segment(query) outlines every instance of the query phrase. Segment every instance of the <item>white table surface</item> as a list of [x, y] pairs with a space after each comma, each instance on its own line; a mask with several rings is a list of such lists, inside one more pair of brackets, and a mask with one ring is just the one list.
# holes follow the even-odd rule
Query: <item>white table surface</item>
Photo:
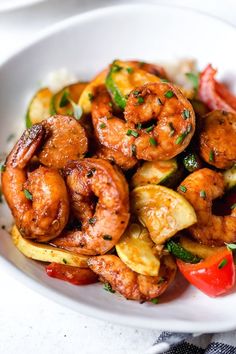
[[[0, 313], [0, 354], [49, 354], [53, 353], [58, 354], [101, 354], [142, 354], [153, 343], [157, 336], [157, 332], [152, 330], [129, 328], [98, 320], [78, 314], [47, 299], [29, 289], [8, 275], [3, 273], [0, 268], [1, 290]], [[1, 12], [1, 2], [11, 1], [13, 0], [0, 0], [0, 63], [8, 56], [17, 49], [33, 38], [35, 34], [49, 25], [80, 12], [89, 10], [95, 7], [107, 6], [119, 3], [125, 3], [125, 0], [48, 0], [29, 7], [22, 8], [9, 12]], [[236, 25], [236, 4], [234, 0], [149, 0], [149, 2], [164, 3], [189, 7], [205, 12], [224, 19], [231, 23]]]

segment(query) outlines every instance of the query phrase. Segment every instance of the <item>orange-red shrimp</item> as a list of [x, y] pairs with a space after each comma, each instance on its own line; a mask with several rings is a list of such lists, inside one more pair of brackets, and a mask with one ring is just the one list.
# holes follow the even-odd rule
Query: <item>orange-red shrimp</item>
[[86, 135], [85, 130], [79, 122], [74, 118], [70, 116], [56, 115], [45, 120], [41, 123], [44, 128], [46, 132], [46, 137], [43, 145], [40, 150], [38, 154], [39, 161], [44, 165], [50, 167], [59, 168], [63, 168], [69, 160], [72, 160], [80, 158], [84, 156], [88, 149], [88, 140]]
[[129, 220], [129, 210], [128, 187], [127, 183], [123, 175], [118, 171], [116, 167], [111, 165], [108, 161], [100, 159], [87, 158], [80, 161], [74, 161], [68, 164], [65, 170], [67, 186], [70, 194], [72, 211], [77, 218], [81, 223], [81, 230], [76, 230], [68, 232], [53, 241], [53, 244], [59, 247], [79, 253], [90, 255], [101, 254], [105, 253], [113, 247], [118, 241], [125, 230]]
[[24, 237], [34, 239], [40, 242], [48, 241], [59, 235], [64, 228], [68, 220], [69, 212], [69, 206], [68, 195], [64, 181], [59, 172], [54, 169], [41, 166], [32, 172], [27, 173], [27, 167], [31, 159], [35, 154], [42, 143], [44, 136], [44, 128], [38, 124], [24, 132], [22, 136], [16, 144], [6, 160], [5, 169], [2, 175], [2, 190], [5, 198], [11, 210], [17, 226]]
[[178, 188], [178, 192], [182, 194], [192, 205], [195, 210], [197, 217], [197, 223], [189, 228], [190, 233], [200, 242], [207, 245], [219, 246], [224, 245], [225, 242], [236, 242], [236, 208], [232, 209], [231, 215], [219, 216], [212, 214], [212, 204], [213, 200], [222, 196], [224, 192], [224, 180], [222, 174], [206, 168], [193, 172], [181, 183], [181, 187]]
[[191, 104], [173, 84], [161, 82], [145, 84], [135, 89], [130, 93], [124, 112], [124, 117], [128, 124], [135, 125], [137, 134], [135, 139], [136, 155], [137, 159], [152, 160], [168, 160], [182, 152], [189, 144], [195, 130], [195, 115]]
[[217, 111], [219, 110], [211, 112], [202, 118], [200, 136], [199, 140], [201, 157], [208, 163], [218, 168], [223, 169], [227, 169], [232, 167], [236, 162], [236, 114], [224, 111]]
[[150, 300], [159, 296], [163, 293], [172, 282], [175, 277], [176, 271], [176, 266], [172, 258], [168, 256], [163, 257], [160, 271], [158, 276], [148, 276], [139, 274], [133, 271], [123, 263], [119, 257], [114, 255], [103, 255], [89, 258], [88, 263], [89, 267], [97, 274], [99, 275], [101, 281], [105, 283], [109, 283], [112, 289], [123, 295], [126, 299], [137, 300]]

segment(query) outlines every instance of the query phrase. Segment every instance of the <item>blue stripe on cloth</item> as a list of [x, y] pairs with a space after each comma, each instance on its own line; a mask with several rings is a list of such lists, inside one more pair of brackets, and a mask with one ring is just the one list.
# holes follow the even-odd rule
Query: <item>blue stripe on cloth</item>
[[205, 354], [236, 354], [236, 347], [234, 347], [230, 345], [222, 343], [215, 342], [211, 342], [213, 343], [210, 343], [204, 353]]
[[[180, 333], [162, 332], [154, 344], [147, 353], [156, 354], [163, 354], [161, 353], [170, 354], [236, 354], [236, 347], [226, 344], [219, 342], [212, 342], [209, 344], [205, 342], [204, 348], [198, 346], [198, 343], [193, 344], [186, 341], [192, 341], [193, 337], [192, 333]], [[196, 343], [199, 338], [199, 342], [201, 342], [201, 338], [205, 338], [203, 336], [195, 337]]]

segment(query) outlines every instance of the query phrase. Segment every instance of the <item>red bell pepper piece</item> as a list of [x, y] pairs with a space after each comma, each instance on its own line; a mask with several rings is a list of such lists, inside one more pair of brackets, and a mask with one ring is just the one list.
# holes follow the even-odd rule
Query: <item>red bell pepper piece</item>
[[230, 112], [236, 113], [236, 97], [230, 92], [226, 86], [222, 84], [217, 82], [214, 77], [217, 71], [209, 64], [201, 74], [200, 76], [199, 87], [198, 93], [201, 100], [203, 102], [212, 110], [224, 110]]
[[98, 281], [98, 276], [90, 269], [86, 268], [82, 268], [61, 264], [59, 264], [54, 262], [54, 263], [49, 264], [45, 269], [48, 276], [69, 282], [72, 284], [77, 285], [86, 285], [94, 283]]
[[202, 261], [196, 264], [186, 263], [178, 259], [177, 264], [179, 269], [184, 276], [190, 283], [209, 296], [214, 297], [222, 294], [226, 292], [234, 286], [235, 280], [235, 267], [232, 252], [225, 248], [224, 250], [216, 251], [216, 253]]

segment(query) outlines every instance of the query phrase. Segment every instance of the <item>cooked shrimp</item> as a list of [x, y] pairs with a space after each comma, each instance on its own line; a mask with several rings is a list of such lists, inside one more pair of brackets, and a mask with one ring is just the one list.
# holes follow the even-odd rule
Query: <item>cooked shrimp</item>
[[67, 165], [65, 171], [67, 184], [71, 199], [72, 210], [82, 225], [80, 230], [71, 231], [53, 241], [56, 246], [79, 253], [88, 255], [103, 254], [112, 248], [118, 241], [125, 230], [129, 220], [129, 210], [128, 187], [127, 183], [123, 175], [113, 166], [107, 161], [100, 159], [89, 158], [79, 161], [74, 161]]
[[174, 85], [169, 83], [159, 82], [161, 83], [151, 83], [135, 88], [130, 94], [125, 109], [124, 116], [128, 124], [136, 125], [138, 134], [135, 140], [136, 152], [137, 159], [152, 160], [168, 160], [182, 152], [188, 145], [194, 133], [195, 127], [195, 116], [194, 111], [190, 103]]
[[124, 120], [113, 115], [112, 103], [111, 98], [105, 86], [102, 85], [97, 87], [94, 94], [94, 98], [92, 104], [92, 119], [95, 131], [97, 138], [101, 144], [110, 149], [116, 150], [129, 158], [133, 156], [132, 146], [134, 145], [135, 137], [131, 135], [127, 135], [128, 130], [132, 127], [134, 127], [134, 125], [127, 126]]
[[202, 124], [200, 136], [200, 153], [202, 158], [208, 163], [218, 168], [223, 169], [227, 169], [232, 167], [236, 161], [236, 114], [218, 110], [212, 112], [208, 114], [202, 118]]
[[114, 291], [116, 291], [123, 295], [126, 299], [137, 300], [150, 300], [159, 296], [163, 293], [174, 279], [176, 272], [176, 266], [171, 256], [163, 257], [160, 271], [158, 276], [147, 276], [139, 274], [133, 271], [122, 262], [119, 257], [112, 255], [104, 255], [89, 258], [88, 263], [89, 267], [97, 274], [99, 275], [101, 281], [105, 283], [108, 282]]
[[38, 149], [44, 138], [44, 128], [40, 125], [35, 125], [30, 129], [25, 131], [20, 139], [16, 144], [6, 160], [5, 170], [2, 174], [2, 190], [6, 200], [11, 210], [17, 226], [24, 237], [34, 239], [40, 242], [48, 241], [60, 234], [67, 222], [69, 214], [69, 206], [67, 190], [63, 179], [57, 170], [51, 168], [41, 167], [27, 174], [27, 165]]
[[39, 159], [42, 164], [48, 167], [60, 168], [64, 167], [68, 160], [72, 160], [80, 158], [84, 156], [87, 151], [88, 147], [88, 140], [86, 136], [85, 130], [78, 121], [74, 118], [70, 116], [55, 115], [41, 122], [46, 131], [46, 138], [43, 145], [40, 150], [38, 156]]
[[115, 164], [119, 166], [124, 170], [128, 170], [134, 167], [137, 163], [137, 159], [134, 157], [128, 157], [123, 154], [120, 151], [111, 149], [99, 144], [96, 150], [96, 154], [95, 155], [99, 158], [105, 159], [115, 163]]
[[207, 168], [204, 168], [192, 173], [183, 181], [177, 191], [182, 194], [192, 205], [195, 210], [198, 222], [189, 228], [190, 233], [198, 240], [202, 243], [208, 245], [219, 246], [224, 245], [225, 242], [236, 242], [236, 209], [232, 209], [231, 215], [221, 216], [212, 215], [212, 204], [213, 200], [222, 196], [224, 192], [224, 180], [222, 174], [211, 170]]

